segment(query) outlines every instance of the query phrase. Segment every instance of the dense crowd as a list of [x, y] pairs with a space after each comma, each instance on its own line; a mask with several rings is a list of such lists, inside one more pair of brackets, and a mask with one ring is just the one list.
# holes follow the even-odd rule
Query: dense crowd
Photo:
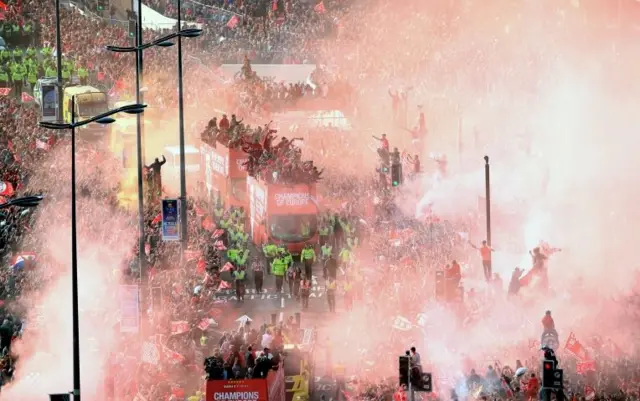
[[[146, 341], [141, 349], [124, 349], [144, 354], [142, 363], [113, 358], [110, 373], [114, 384], [109, 391], [133, 398], [137, 392], [152, 400], [168, 393], [178, 398], [201, 391], [200, 373], [208, 355], [226, 378], [247, 376], [259, 358], [255, 351], [273, 350], [275, 357], [290, 326], [255, 328], [248, 324], [231, 333], [216, 333], [216, 324], [221, 318], [216, 296], [221, 290], [231, 288], [240, 266], [251, 266], [248, 277], [267, 270], [263, 252], [249, 244], [242, 222], [245, 211], [189, 198], [189, 245], [185, 265], [179, 267], [179, 251], [176, 245], [162, 241], [158, 207], [146, 209], [147, 249], [132, 248], [133, 256], [122, 265], [118, 279], [125, 283], [137, 281], [138, 257], [144, 257], [147, 265], [146, 278], [161, 291], [149, 312], [145, 312], [145, 334], [161, 340]], [[382, 185], [376, 175], [360, 180], [335, 171], [321, 172], [312, 163], [303, 160], [299, 149], [284, 137], [274, 145], [275, 133], [268, 126], [253, 128], [225, 115], [220, 121], [212, 120], [202, 134], [203, 140], [243, 149], [250, 154], [249, 173], [280, 182], [317, 182], [330, 205], [320, 221], [321, 245], [334, 244], [326, 259], [335, 258], [353, 280], [365, 279], [371, 300], [384, 298], [390, 300], [386, 305], [370, 304], [371, 321], [377, 323], [399, 309], [414, 315], [425, 293], [432, 293], [435, 272], [455, 263], [468, 264], [468, 243], [460, 233], [479, 239], [477, 214], [458, 221], [417, 221], [404, 215], [398, 208], [392, 191]], [[310, 78], [315, 88], [307, 83], [285, 85], [255, 78], [245, 56], [254, 62], [309, 62], [322, 55], [316, 42], [341, 31], [334, 18], [343, 16], [341, 5], [324, 15], [307, 4], [289, 1], [252, 9], [254, 3], [206, 2], [190, 4], [189, 21], [205, 23], [205, 35], [200, 40], [185, 40], [185, 53], [210, 66], [227, 61], [246, 62], [243, 75], [230, 86], [231, 104], [245, 115], [282, 110], [308, 97], [325, 97], [335, 90], [338, 98], [350, 99], [353, 90], [340, 78], [328, 78], [318, 71]], [[10, 352], [11, 341], [22, 332], [23, 309], [8, 306], [19, 294], [43, 283], [40, 273], [48, 263], [45, 256], [36, 258], [35, 266], [16, 265], [32, 251], [37, 252], [40, 245], [31, 229], [38, 212], [14, 207], [0, 211], [0, 260], [12, 269], [1, 270], [0, 341], [0, 384], [11, 379], [16, 359]], [[132, 59], [104, 53], [106, 44], [123, 44], [129, 39], [125, 28], [87, 17], [73, 10], [62, 10], [65, 78], [76, 75], [108, 88], [115, 87], [121, 97], [131, 96]], [[34, 77], [51, 76], [55, 71], [50, 44], [55, 42], [52, 3], [32, 0], [10, 4], [2, 30], [11, 33], [2, 35], [10, 47], [22, 47], [23, 53], [0, 51], [0, 87], [12, 87], [21, 92], [18, 82], [33, 85]], [[34, 174], [49, 151], [70, 145], [36, 126], [37, 111], [4, 95], [0, 100], [0, 182], [10, 183], [16, 193], [5, 198], [35, 193]], [[567, 387], [575, 397], [587, 396], [586, 379], [610, 398], [635, 397], [633, 385], [638, 379], [636, 372], [616, 363], [613, 375], [610, 370], [591, 379], [567, 373]], [[145, 73], [155, 79], [147, 94], [152, 103], [170, 107], [176, 103], [173, 66], [167, 67], [160, 50], [145, 52]], [[353, 66], [360, 73], [391, 78], [401, 59], [382, 54], [390, 49], [370, 43], [362, 52], [370, 51], [378, 62], [364, 67]], [[358, 145], [334, 147], [328, 141], [307, 146], [317, 164], [328, 155], [354, 161], [361, 149]], [[91, 177], [81, 184], [80, 194], [106, 202], [113, 213], [131, 216], [118, 208], [113, 195], [116, 190], [95, 183]], [[209, 73], [187, 74], [185, 86], [197, 88], [220, 85]], [[377, 385], [364, 391], [372, 399], [386, 399], [396, 388]], [[485, 375], [472, 374], [474, 381], [496, 389], [497, 367]], [[409, 288], [398, 289], [387, 284], [402, 272], [411, 278]], [[200, 103], [207, 94], [196, 89], [187, 93], [187, 106]], [[488, 71], [481, 67], [468, 80], [488, 81]], [[359, 17], [360, 8], [354, 5], [354, 11], [340, 23], [344, 26]], [[533, 384], [520, 393], [521, 398], [533, 398]], [[236, 25], [228, 24], [235, 12], [243, 16]], [[426, 58], [417, 60], [415, 75], [419, 75], [421, 62], [432, 65]], [[478, 397], [509, 397], [488, 391]], [[175, 17], [171, 3], [161, 11]], [[498, 52], [480, 56], [468, 50], [475, 57], [498, 57]], [[155, 37], [162, 32], [145, 31], [146, 37]], [[348, 41], [353, 31], [341, 35], [341, 40]], [[447, 66], [434, 64], [434, 74]], [[443, 73], [452, 83], [460, 78]], [[43, 43], [39, 50], [25, 46]], [[373, 273], [363, 274], [371, 265], [375, 266]], [[346, 136], [337, 142], [348, 143]]]

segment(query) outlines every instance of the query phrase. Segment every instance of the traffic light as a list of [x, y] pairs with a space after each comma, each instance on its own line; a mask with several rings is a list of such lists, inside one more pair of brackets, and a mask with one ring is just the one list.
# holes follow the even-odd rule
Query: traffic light
[[432, 374], [430, 373], [422, 373], [420, 379], [418, 383], [413, 383], [412, 381], [413, 388], [417, 391], [428, 392], [432, 392], [433, 389], [432, 384]]
[[97, 0], [97, 10], [99, 11], [103, 11], [107, 8], [108, 4], [107, 0]]
[[402, 182], [402, 165], [400, 164], [393, 164], [391, 168], [391, 172], [392, 186], [396, 187], [400, 185]]
[[542, 387], [550, 389], [553, 388], [554, 380], [554, 374], [556, 365], [554, 361], [550, 360], [543, 360], [542, 367]]
[[408, 386], [409, 382], [409, 357], [407, 356], [400, 356], [399, 359], [399, 383], [402, 387], [402, 385]]
[[128, 28], [129, 37], [132, 38], [136, 36], [136, 20], [132, 19], [129, 19], [128, 26], [129, 30]]

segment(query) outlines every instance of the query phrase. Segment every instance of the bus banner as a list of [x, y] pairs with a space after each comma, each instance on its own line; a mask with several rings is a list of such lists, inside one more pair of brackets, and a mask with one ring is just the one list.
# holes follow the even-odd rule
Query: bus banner
[[311, 186], [305, 185], [284, 186], [282, 185], [270, 185], [268, 191], [269, 192], [268, 207], [270, 214], [316, 214], [317, 208], [313, 200], [315, 196]]
[[261, 379], [245, 379], [241, 380], [211, 380], [207, 381], [206, 390], [206, 401], [268, 401], [267, 380]]

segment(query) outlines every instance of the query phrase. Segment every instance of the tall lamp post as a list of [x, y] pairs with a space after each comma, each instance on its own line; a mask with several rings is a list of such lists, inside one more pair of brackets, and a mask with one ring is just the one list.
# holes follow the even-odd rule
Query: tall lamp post
[[[141, 87], [141, 80], [143, 72], [142, 67], [142, 58], [143, 50], [156, 46], [161, 47], [169, 47], [175, 45], [171, 40], [177, 37], [196, 37], [200, 35], [203, 30], [197, 29], [189, 29], [181, 30], [145, 44], [142, 44], [141, 11], [139, 8], [138, 12], [138, 29], [137, 34], [138, 40], [135, 47], [107, 46], [107, 50], [118, 53], [136, 53], [136, 103], [140, 104], [142, 102]], [[143, 163], [142, 118], [138, 114], [136, 128], [137, 150], [137, 176], [138, 196], [139, 250], [139, 276], [142, 283], [146, 261], [143, 255], [145, 247], [144, 197], [143, 190]], [[138, 1], [139, 7], [141, 3]]]
[[486, 232], [487, 230], [486, 238], [487, 244], [490, 248], [491, 244], [491, 210], [490, 203], [491, 205], [490, 196], [490, 170], [489, 157], [484, 155], [485, 167], [485, 191], [486, 213]]
[[[184, 253], [186, 249], [188, 240], [187, 236], [188, 232], [187, 217], [186, 177], [185, 135], [184, 124], [184, 102], [183, 79], [183, 71], [182, 42], [182, 38], [178, 36], [178, 92], [179, 114], [179, 141], [180, 163], [180, 198], [181, 202], [180, 217], [181, 239], [181, 245], [180, 260], [181, 266], [184, 262]], [[177, 18], [178, 30], [182, 29], [181, 10], [181, 0], [177, 0]]]
[[60, 11], [60, 0], [55, 0], [55, 12], [56, 34], [56, 47], [57, 81], [57, 101], [56, 118], [59, 123], [62, 123], [63, 119], [63, 108], [62, 104], [63, 100], [62, 71], [62, 45], [61, 34]]
[[101, 114], [86, 120], [77, 122], [75, 120], [75, 96], [71, 97], [71, 123], [60, 123], [40, 122], [39, 125], [44, 128], [59, 130], [71, 129], [71, 181], [72, 187], [71, 198], [72, 208], [71, 212], [72, 248], [72, 298], [73, 320], [73, 393], [75, 401], [80, 401], [80, 363], [79, 334], [79, 315], [78, 292], [77, 246], [76, 207], [76, 168], [75, 145], [75, 136], [76, 128], [92, 123], [106, 124], [110, 124], [116, 121], [111, 116], [121, 112], [132, 114], [139, 114], [143, 112], [146, 105], [139, 104], [127, 105]]

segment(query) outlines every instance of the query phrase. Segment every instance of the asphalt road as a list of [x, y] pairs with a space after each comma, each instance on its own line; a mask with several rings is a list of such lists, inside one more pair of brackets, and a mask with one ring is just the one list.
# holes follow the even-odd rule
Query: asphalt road
[[[277, 322], [285, 321], [297, 312], [301, 312], [301, 324], [303, 328], [312, 326], [321, 327], [323, 323], [334, 314], [329, 312], [325, 289], [325, 283], [321, 275], [319, 266], [314, 266], [312, 285], [308, 310], [302, 311], [301, 302], [291, 295], [287, 281], [283, 286], [283, 292], [279, 294], [275, 292], [275, 277], [270, 275], [265, 275], [262, 293], [258, 294], [255, 289], [253, 278], [250, 274], [246, 281], [246, 291], [244, 301], [240, 301], [236, 298], [234, 289], [224, 290], [217, 293], [217, 307], [224, 311], [224, 315], [219, 322], [219, 330], [226, 330], [239, 327], [239, 319], [246, 315], [253, 321], [254, 325], [260, 325], [264, 323], [271, 323], [271, 315], [275, 313]], [[340, 314], [344, 309], [342, 297], [338, 292], [336, 299], [336, 313]]]
[[[301, 302], [291, 295], [287, 281], [283, 284], [283, 293], [279, 294], [275, 291], [275, 277], [267, 274], [264, 278], [263, 292], [259, 294], [255, 291], [253, 278], [250, 274], [246, 281], [246, 290], [244, 302], [237, 300], [234, 289], [225, 290], [217, 293], [218, 302], [217, 307], [224, 312], [218, 321], [218, 330], [223, 331], [238, 328], [244, 316], [249, 317], [255, 327], [270, 322], [274, 313], [277, 322], [285, 321], [297, 312], [301, 312], [301, 328], [314, 327], [318, 332], [318, 339], [327, 338], [322, 329], [337, 315], [346, 313], [343, 299], [339, 292], [336, 296], [336, 313], [329, 312], [325, 289], [325, 281], [322, 277], [321, 268], [318, 264], [313, 269], [312, 289], [307, 310], [302, 310]], [[311, 401], [321, 401], [324, 394], [324, 401], [337, 401], [336, 394], [337, 387], [334, 379], [328, 376], [331, 368], [328, 364], [326, 351], [321, 342], [315, 346], [314, 356], [316, 383], [314, 392], [311, 397]]]

